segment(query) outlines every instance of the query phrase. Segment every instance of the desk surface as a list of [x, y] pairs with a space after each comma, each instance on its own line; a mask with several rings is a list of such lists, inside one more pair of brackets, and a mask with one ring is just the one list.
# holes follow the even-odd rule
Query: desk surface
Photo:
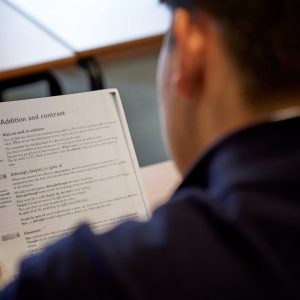
[[156, 164], [148, 166], [141, 168], [141, 174], [144, 181], [145, 192], [148, 197], [150, 204], [152, 210], [161, 205], [165, 203], [169, 198], [181, 181], [181, 177], [174, 164], [172, 161], [167, 161], [165, 162]]
[[167, 30], [170, 20], [170, 15], [166, 8], [158, 3], [158, 0], [121, 0], [117, 1], [111, 0], [62, 0], [5, 0], [15, 6], [18, 10], [37, 22], [41, 27], [45, 28], [71, 49], [82, 57], [99, 54], [100, 55], [114, 51], [118, 51], [120, 47], [126, 48], [131, 48], [140, 43], [146, 47], [162, 41], [161, 40], [162, 35]]
[[28, 74], [48, 69], [50, 64], [53, 68], [67, 63], [71, 63], [74, 59], [72, 52], [52, 38], [39, 28], [4, 2], [0, 0], [0, 39], [1, 43], [0, 50], [0, 79], [7, 79], [24, 74]]

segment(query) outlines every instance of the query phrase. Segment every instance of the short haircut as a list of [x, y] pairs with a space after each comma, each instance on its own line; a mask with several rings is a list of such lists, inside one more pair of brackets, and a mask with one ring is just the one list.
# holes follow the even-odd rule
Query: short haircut
[[180, 8], [185, 8], [191, 12], [201, 10], [207, 13], [219, 23], [223, 29], [223, 39], [229, 55], [240, 74], [245, 92], [251, 96], [262, 96], [285, 92], [299, 93], [300, 87], [300, 0], [160, 0], [160, 2], [165, 3], [173, 9]]

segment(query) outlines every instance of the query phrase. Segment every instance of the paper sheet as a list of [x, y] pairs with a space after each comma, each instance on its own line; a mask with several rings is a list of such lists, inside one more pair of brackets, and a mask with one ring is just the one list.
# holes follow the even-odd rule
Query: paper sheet
[[13, 102], [0, 104], [0, 279], [9, 278], [16, 274], [19, 260], [26, 255], [34, 254], [56, 239], [73, 231], [79, 223], [88, 222], [96, 232], [102, 232], [126, 220], [147, 218], [149, 213], [148, 203], [145, 197], [139, 175], [139, 169], [119, 96], [115, 89], [102, 91], [40, 99]]

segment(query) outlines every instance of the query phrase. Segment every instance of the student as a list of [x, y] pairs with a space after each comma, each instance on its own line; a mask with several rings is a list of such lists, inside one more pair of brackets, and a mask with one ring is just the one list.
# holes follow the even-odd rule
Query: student
[[51, 246], [42, 253], [23, 262], [18, 278], [2, 291], [0, 299], [221, 299], [300, 299], [300, 90], [300, 25], [300, 2], [296, 0], [177, 0], [165, 1], [171, 7], [173, 15], [172, 25], [161, 54], [158, 82], [161, 97], [160, 101], [164, 127], [172, 156], [185, 179], [169, 202], [155, 212], [151, 220], [146, 223], [128, 222], [103, 235], [95, 236], [87, 226], [82, 226], [72, 235]]

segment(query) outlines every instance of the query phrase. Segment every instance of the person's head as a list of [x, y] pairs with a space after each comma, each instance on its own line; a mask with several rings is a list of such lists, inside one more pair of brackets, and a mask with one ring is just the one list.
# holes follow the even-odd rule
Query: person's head
[[300, 27], [298, 23], [300, 15], [300, 0], [160, 0], [170, 7], [173, 15], [171, 28], [161, 53], [158, 76], [158, 82], [166, 132], [171, 152], [181, 172], [185, 173], [198, 156], [218, 139], [232, 131], [267, 118], [275, 110], [300, 104], [300, 58]]

